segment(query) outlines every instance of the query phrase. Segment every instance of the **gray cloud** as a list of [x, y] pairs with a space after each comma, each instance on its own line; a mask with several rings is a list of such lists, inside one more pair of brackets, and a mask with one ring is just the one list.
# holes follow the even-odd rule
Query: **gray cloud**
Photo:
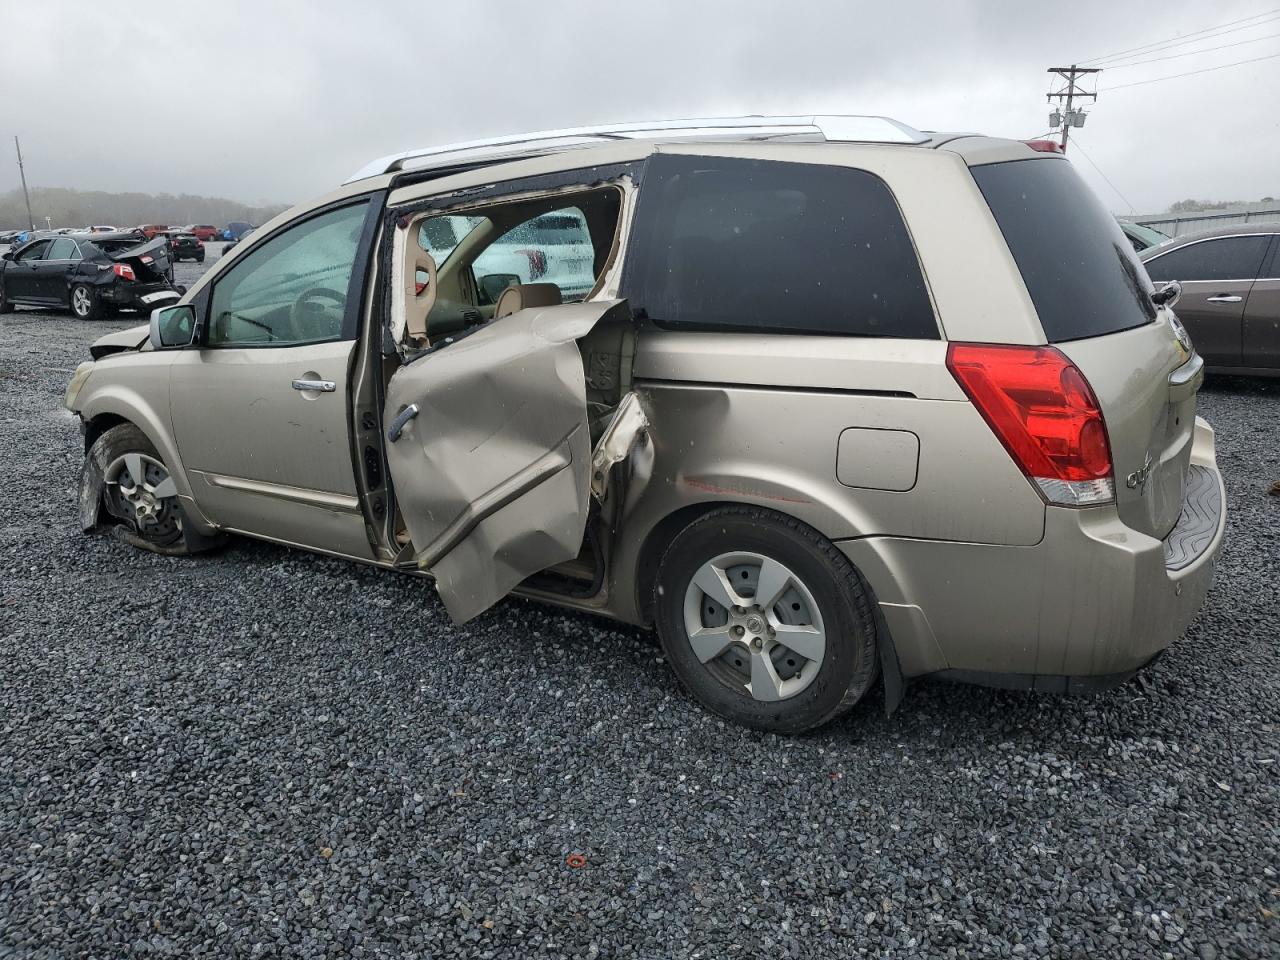
[[[1070, 6], [1016, 2], [861, 3], [661, 0], [611, 5], [563, 0], [474, 0], [470, 3], [209, 0], [168, 6], [152, 20], [128, 7], [67, 1], [0, 6], [0, 61], [6, 72], [0, 102], [0, 192], [18, 185], [10, 138], [21, 135], [31, 183], [50, 186], [217, 194], [244, 200], [301, 200], [329, 189], [370, 158], [408, 147], [534, 129], [620, 120], [751, 112], [885, 113], [925, 129], [961, 129], [1025, 138], [1046, 130], [1046, 66], [1105, 54], [1265, 11], [1265, 3], [1204, 3], [1170, 0], [1158, 6], [1087, 1]], [[1280, 59], [1109, 93], [1106, 87], [1280, 51], [1280, 39], [1102, 74], [1100, 99], [1079, 139], [1084, 151], [1138, 209], [1153, 212], [1184, 196], [1250, 199], [1280, 191], [1280, 123], [1272, 102], [1280, 75]], [[1080, 154], [1076, 163], [1110, 207], [1128, 208]], [[1222, 42], [1280, 31], [1269, 28], [1224, 37]]]

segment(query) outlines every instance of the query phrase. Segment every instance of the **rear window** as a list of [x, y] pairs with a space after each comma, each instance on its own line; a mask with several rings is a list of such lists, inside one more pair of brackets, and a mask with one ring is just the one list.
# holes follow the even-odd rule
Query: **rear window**
[[1095, 337], [1141, 326], [1156, 319], [1156, 309], [1149, 298], [1154, 289], [1120, 226], [1064, 159], [1036, 159], [977, 166], [970, 169], [1006, 240], [1037, 311], [1047, 340], [1052, 343]]
[[871, 173], [843, 167], [774, 161], [659, 155], [647, 161], [623, 284], [624, 295], [659, 326], [678, 329], [939, 339], [939, 332], [916, 255], [896, 202], [885, 183]]

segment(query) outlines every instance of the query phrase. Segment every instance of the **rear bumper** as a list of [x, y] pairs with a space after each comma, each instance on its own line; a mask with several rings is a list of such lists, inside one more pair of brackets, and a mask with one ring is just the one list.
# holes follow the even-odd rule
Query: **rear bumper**
[[[127, 282], [113, 284], [103, 287], [100, 293], [104, 300], [119, 306], [155, 307], [173, 303], [181, 298], [181, 293], [165, 282], [149, 283], [138, 283]], [[166, 296], [157, 296], [149, 303], [142, 298], [165, 293]]]
[[931, 674], [1000, 686], [1069, 692], [1121, 683], [1179, 638], [1198, 612], [1210, 586], [1225, 527], [1225, 491], [1215, 461], [1212, 429], [1197, 417], [1189, 480], [1182, 519], [1164, 542], [1126, 527], [1112, 506], [1083, 509], [1047, 508], [1043, 541], [1028, 547], [875, 537], [838, 544], [873, 586], [905, 676]]

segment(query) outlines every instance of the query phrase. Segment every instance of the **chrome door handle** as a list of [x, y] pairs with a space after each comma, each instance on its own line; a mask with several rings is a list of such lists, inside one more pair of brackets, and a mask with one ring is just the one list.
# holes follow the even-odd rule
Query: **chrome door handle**
[[1206, 298], [1208, 303], [1237, 303], [1241, 302], [1243, 298], [1241, 296], [1233, 295], [1217, 295]]
[[394, 444], [401, 436], [404, 428], [410, 420], [414, 419], [419, 412], [419, 406], [415, 403], [407, 406], [395, 417], [387, 433], [387, 439]]
[[335, 392], [336, 388], [336, 382], [329, 380], [296, 379], [292, 381], [293, 389], [300, 391], [329, 392]]

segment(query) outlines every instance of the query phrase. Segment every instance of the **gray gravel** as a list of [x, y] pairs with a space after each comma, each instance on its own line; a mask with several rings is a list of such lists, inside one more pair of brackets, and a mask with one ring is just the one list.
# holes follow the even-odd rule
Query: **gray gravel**
[[1276, 586], [1280, 500], [1263, 492], [1280, 474], [1280, 382], [1214, 381], [1203, 395], [1202, 411], [1216, 424], [1232, 519], [1216, 587], [1191, 632], [1138, 682], [1094, 699], [1069, 699], [924, 683], [912, 687], [899, 714], [887, 721], [873, 696], [837, 725], [797, 740], [757, 734], [717, 721], [681, 695], [650, 634], [510, 599], [466, 628], [452, 627], [427, 583], [249, 541], [196, 560], [164, 559], [77, 532], [74, 502], [82, 441], [60, 402], [67, 377], [94, 337], [135, 321], [82, 324], [46, 311], [0, 315], [0, 779], [0, 957], [291, 956], [414, 957], [952, 957], [979, 956], [1260, 958], [1280, 956], [1280, 603]]

